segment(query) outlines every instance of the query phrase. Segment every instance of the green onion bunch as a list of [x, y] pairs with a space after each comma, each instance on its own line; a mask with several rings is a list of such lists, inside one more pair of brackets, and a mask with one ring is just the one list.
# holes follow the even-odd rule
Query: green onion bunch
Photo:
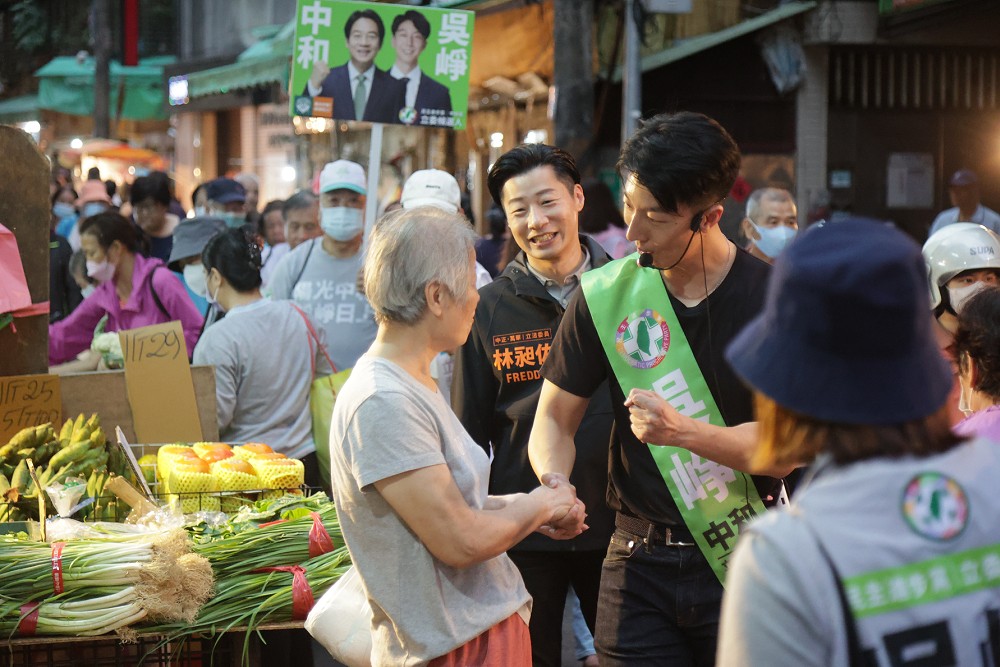
[[[262, 567], [277, 566], [302, 563], [310, 559], [310, 532], [313, 528], [314, 522], [311, 513], [307, 512], [291, 519], [261, 527], [246, 523], [241, 524], [245, 529], [214, 540], [194, 544], [193, 551], [209, 560], [218, 579], [252, 571]], [[316, 510], [325, 529], [333, 542], [335, 548], [345, 546], [334, 504], [328, 501]]]
[[[197, 618], [191, 623], [173, 623], [144, 627], [143, 631], [165, 635], [162, 644], [183, 640], [186, 636], [198, 633], [212, 635], [219, 641], [225, 632], [238, 627], [247, 629], [242, 661], [247, 664], [249, 643], [251, 632], [257, 632], [261, 624], [292, 620], [293, 588], [293, 574], [289, 572], [272, 571], [240, 574], [216, 579], [216, 594], [203, 605]], [[350, 567], [350, 558], [345, 545], [334, 550], [301, 563], [314, 598], [318, 600]]]
[[[131, 585], [138, 582], [142, 568], [154, 560], [154, 545], [147, 541], [107, 541], [77, 540], [64, 543], [61, 560], [63, 586], [65, 591], [87, 588], [102, 588]], [[0, 598], [16, 601], [20, 604], [55, 595], [53, 571], [52, 547], [49, 543], [14, 540], [0, 540]]]
[[108, 633], [141, 620], [147, 616], [147, 611], [140, 603], [135, 587], [130, 586], [95, 596], [96, 591], [90, 591], [93, 597], [83, 597], [76, 591], [47, 599], [32, 609], [26, 610], [20, 601], [6, 600], [0, 601], [0, 635], [10, 637], [17, 636], [19, 629], [23, 633], [30, 622], [27, 617], [34, 612], [37, 618], [33, 634], [40, 635], [92, 636]]

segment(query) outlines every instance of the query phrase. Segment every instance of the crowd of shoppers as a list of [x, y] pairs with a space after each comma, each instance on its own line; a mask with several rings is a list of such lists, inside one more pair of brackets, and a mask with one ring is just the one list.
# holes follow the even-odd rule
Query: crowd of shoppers
[[[344, 535], [372, 608], [372, 664], [559, 665], [566, 601], [587, 665], [887, 665], [996, 663], [1000, 573], [993, 480], [1000, 470], [1000, 239], [979, 199], [979, 176], [962, 169], [948, 181], [955, 208], [940, 214], [922, 249], [889, 222], [846, 216], [800, 230], [792, 192], [764, 187], [747, 196], [740, 244], [722, 234], [719, 220], [741, 168], [740, 151], [724, 127], [702, 114], [683, 112], [652, 117], [625, 143], [620, 157], [621, 203], [608, 182], [582, 178], [571, 156], [551, 145], [522, 145], [498, 157], [489, 171], [488, 234], [475, 238], [456, 178], [439, 170], [418, 170], [405, 183], [396, 209], [366, 226], [367, 174], [348, 159], [328, 163], [311, 189], [258, 208], [259, 183], [251, 173], [208, 181], [192, 192], [192, 214], [184, 218], [167, 174], [147, 174], [129, 186], [121, 212], [100, 177], [52, 188], [52, 312], [50, 361], [56, 373], [96, 368], [100, 358], [88, 352], [94, 333], [178, 320], [194, 363], [215, 367], [219, 432], [226, 442], [263, 441], [305, 463], [307, 484], [332, 487]], [[314, 377], [353, 368], [336, 402], [329, 442], [314, 442], [308, 396]], [[330, 451], [330, 477], [320, 473], [323, 450]]]

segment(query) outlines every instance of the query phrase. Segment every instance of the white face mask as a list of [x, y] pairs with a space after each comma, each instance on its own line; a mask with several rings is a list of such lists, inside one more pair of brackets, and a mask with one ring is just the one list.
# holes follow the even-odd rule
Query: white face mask
[[750, 223], [754, 230], [760, 235], [759, 239], [753, 240], [753, 242], [762, 253], [771, 259], [775, 259], [783, 250], [788, 243], [795, 237], [797, 230], [785, 225], [779, 225], [775, 227], [760, 227], [751, 220]]
[[981, 281], [967, 286], [956, 288], [947, 288], [952, 309], [956, 314], [960, 314], [965, 302], [974, 295], [979, 292], [988, 287], [987, 283]]
[[207, 276], [203, 265], [199, 263], [186, 265], [183, 269], [183, 273], [184, 281], [192, 292], [203, 298], [207, 297]]
[[117, 267], [106, 259], [99, 263], [88, 260], [86, 261], [87, 273], [89, 277], [100, 283], [104, 283], [113, 279]]
[[363, 210], [347, 207], [321, 208], [321, 226], [325, 234], [337, 241], [344, 242], [354, 240], [363, 231]]

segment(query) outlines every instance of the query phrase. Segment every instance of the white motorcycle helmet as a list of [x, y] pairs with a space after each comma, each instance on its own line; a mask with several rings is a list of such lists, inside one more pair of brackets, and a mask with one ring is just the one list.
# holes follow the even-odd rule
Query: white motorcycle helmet
[[960, 222], [946, 226], [931, 236], [923, 246], [922, 252], [928, 271], [931, 308], [936, 309], [942, 302], [942, 290], [947, 282], [963, 271], [974, 269], [995, 269], [1000, 271], [1000, 236], [984, 226], [974, 223]]

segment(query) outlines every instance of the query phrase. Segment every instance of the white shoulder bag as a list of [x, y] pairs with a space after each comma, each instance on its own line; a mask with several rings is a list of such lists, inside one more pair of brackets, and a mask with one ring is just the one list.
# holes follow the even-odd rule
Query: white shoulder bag
[[371, 667], [370, 659], [372, 647], [371, 626], [373, 613], [356, 569], [353, 565], [317, 601], [308, 615], [304, 627], [334, 658], [348, 667]]

